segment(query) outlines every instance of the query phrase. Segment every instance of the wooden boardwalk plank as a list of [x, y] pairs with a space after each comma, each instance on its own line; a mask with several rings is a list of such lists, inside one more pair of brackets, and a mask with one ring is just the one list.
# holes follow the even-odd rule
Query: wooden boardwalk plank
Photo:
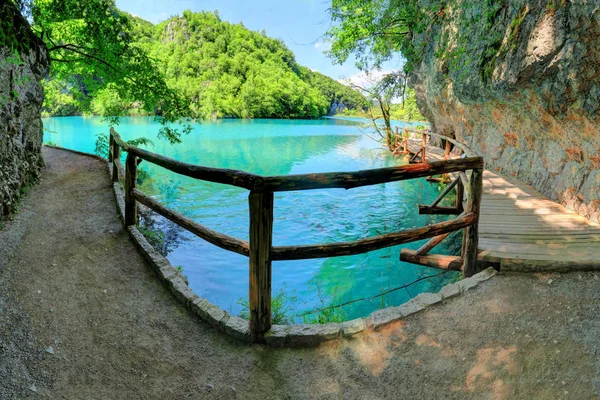
[[[518, 270], [552, 271], [558, 268], [568, 270], [569, 266], [600, 269], [600, 225], [585, 218], [544, 196], [531, 186], [510, 177], [504, 177], [486, 169], [484, 173], [484, 192], [482, 200], [479, 234], [479, 259], [484, 261], [499, 262], [503, 268]], [[441, 160], [445, 157], [442, 149], [428, 145], [426, 153], [428, 160]], [[421, 149], [421, 139], [410, 139], [408, 148], [413, 155]]]

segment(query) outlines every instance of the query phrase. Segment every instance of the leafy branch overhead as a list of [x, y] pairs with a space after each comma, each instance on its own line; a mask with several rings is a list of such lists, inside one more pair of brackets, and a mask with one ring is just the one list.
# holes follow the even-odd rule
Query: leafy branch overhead
[[92, 98], [109, 86], [118, 99], [108, 111], [113, 123], [117, 123], [119, 116], [125, 115], [133, 103], [150, 113], [155, 113], [162, 126], [158, 136], [163, 136], [172, 142], [179, 142], [181, 134], [190, 130], [190, 126], [174, 127], [173, 123], [182, 119], [194, 117], [186, 99], [167, 85], [165, 78], [154, 61], [135, 43], [130, 20], [126, 14], [118, 10], [112, 0], [37, 0], [19, 2], [20, 10], [32, 23], [32, 31], [46, 44], [51, 62], [50, 85], [57, 83], [67, 88], [77, 108], [83, 111], [90, 110]]
[[391, 58], [394, 53], [400, 52], [407, 58], [406, 71], [410, 71], [414, 63], [416, 52], [411, 41], [413, 36], [423, 32], [427, 25], [428, 17], [432, 10], [419, 6], [417, 0], [332, 0], [330, 11], [331, 17], [334, 24], [329, 30], [327, 34], [332, 41], [332, 47], [329, 53], [332, 59], [339, 63], [345, 62], [352, 54], [356, 57], [358, 66], [364, 70], [381, 66], [382, 62]]

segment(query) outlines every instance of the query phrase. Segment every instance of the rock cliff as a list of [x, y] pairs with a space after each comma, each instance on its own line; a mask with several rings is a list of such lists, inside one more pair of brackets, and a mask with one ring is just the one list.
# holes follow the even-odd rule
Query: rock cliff
[[512, 0], [496, 1], [454, 0], [445, 2], [425, 32], [412, 38], [413, 45], [420, 50], [420, 58], [415, 64], [410, 83], [415, 90], [420, 110], [430, 120], [435, 131], [463, 140], [484, 157], [488, 169], [512, 176], [531, 184], [541, 192], [595, 221], [600, 220], [600, 5], [598, 1], [564, 0]]
[[44, 44], [32, 34], [28, 24], [15, 7], [11, 1], [3, 3], [0, 7], [2, 18], [0, 25], [0, 195], [0, 218], [14, 210], [20, 191], [24, 186], [36, 179], [43, 164], [41, 149], [43, 130], [40, 114], [43, 98], [43, 90], [40, 82], [48, 73], [48, 56]]

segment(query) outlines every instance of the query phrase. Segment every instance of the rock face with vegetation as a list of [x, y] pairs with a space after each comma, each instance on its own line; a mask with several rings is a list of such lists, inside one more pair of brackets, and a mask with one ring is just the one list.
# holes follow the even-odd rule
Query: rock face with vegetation
[[512, 176], [531, 184], [543, 193], [595, 221], [600, 220], [600, 6], [598, 2], [551, 0], [511, 0], [488, 2], [455, 0], [445, 2], [426, 29], [412, 37], [412, 44], [422, 56], [414, 63], [411, 85], [415, 89], [420, 110], [431, 121], [433, 130], [464, 140], [475, 150], [484, 155], [488, 169]]
[[43, 127], [40, 117], [40, 111], [44, 96], [40, 82], [48, 73], [48, 57], [45, 45], [32, 34], [29, 25], [10, 1], [0, 6], [2, 16], [0, 40], [0, 218], [13, 211], [20, 192], [27, 184], [36, 179], [43, 164], [41, 150]]

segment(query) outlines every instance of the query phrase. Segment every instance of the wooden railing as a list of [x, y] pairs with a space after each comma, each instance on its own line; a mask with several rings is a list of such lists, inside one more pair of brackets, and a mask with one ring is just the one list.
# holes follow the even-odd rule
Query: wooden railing
[[[462, 257], [455, 257], [452, 263], [433, 265], [439, 268], [462, 270], [466, 277], [476, 273], [477, 232], [482, 184], [483, 159], [474, 157], [350, 172], [322, 173], [265, 177], [241, 171], [203, 167], [174, 160], [130, 145], [123, 141], [117, 132], [111, 127], [109, 161], [112, 165], [113, 182], [123, 181], [125, 194], [125, 223], [129, 226], [137, 224], [137, 202], [141, 203], [166, 218], [203, 239], [224, 249], [249, 257], [249, 273], [250, 327], [252, 334], [260, 336], [271, 328], [271, 261], [306, 259], [358, 254], [429, 238], [440, 241], [440, 237], [461, 229], [465, 230]], [[331, 188], [353, 188], [447, 173], [463, 173], [469, 170], [473, 171], [467, 190], [467, 207], [455, 219], [422, 227], [346, 242], [296, 246], [272, 246], [274, 192]], [[216, 232], [191, 220], [159, 203], [136, 188], [137, 167], [142, 159], [176, 173], [201, 180], [240, 187], [249, 190], [249, 211], [250, 217], [249, 242]], [[121, 151], [128, 152], [124, 169], [121, 163]]]

